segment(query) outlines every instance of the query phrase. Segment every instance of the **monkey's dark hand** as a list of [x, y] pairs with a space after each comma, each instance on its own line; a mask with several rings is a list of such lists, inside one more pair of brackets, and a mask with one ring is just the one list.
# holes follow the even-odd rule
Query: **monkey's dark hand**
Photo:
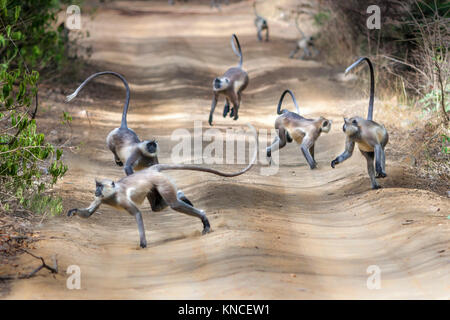
[[75, 215], [77, 211], [76, 207], [75, 209], [70, 209], [67, 214], [68, 217], [71, 217]]
[[211, 114], [209, 117], [209, 118], [208, 122], [210, 126], [212, 126], [213, 118]]
[[331, 167], [334, 168], [335, 168], [335, 165], [339, 163], [337, 159], [333, 160], [331, 163]]

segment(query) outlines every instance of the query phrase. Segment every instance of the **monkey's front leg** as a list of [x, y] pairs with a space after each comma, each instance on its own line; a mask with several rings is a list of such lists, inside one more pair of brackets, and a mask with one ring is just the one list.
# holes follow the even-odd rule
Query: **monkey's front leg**
[[351, 157], [354, 149], [355, 143], [352, 139], [347, 137], [346, 140], [346, 147], [344, 152], [331, 162], [331, 167], [335, 169], [335, 165], [340, 163]]
[[126, 162], [124, 170], [127, 176], [128, 176], [134, 173], [133, 168], [133, 166], [136, 161], [139, 157], [138, 150], [136, 150], [133, 154], [132, 153]]
[[113, 151], [115, 161], [116, 165], [117, 165], [121, 167], [123, 166], [123, 162], [120, 159], [115, 151]]
[[218, 95], [216, 94], [214, 94], [211, 106], [211, 108], [208, 122], [210, 126], [212, 126], [213, 116], [214, 111], [216, 107], [218, 99]]
[[375, 153], [375, 161], [376, 167], [375, 165], [377, 175], [375, 176], [378, 178], [384, 178], [388, 175], [385, 172], [385, 154], [383, 149], [381, 145], [379, 144], [375, 145], [374, 149]]
[[289, 57], [291, 59], [293, 59], [296, 53], [299, 51], [300, 48], [297, 44], [296, 47], [291, 53]]
[[144, 225], [142, 215], [141, 213], [133, 204], [129, 203], [124, 209], [128, 211], [129, 213], [135, 217], [138, 227], [139, 234], [140, 238], [140, 247], [142, 248], [146, 248], [147, 244]]
[[78, 215], [83, 218], [88, 218], [98, 209], [101, 204], [101, 202], [100, 198], [96, 197], [89, 207], [84, 209], [80, 209], [74, 208], [76, 209], [70, 209], [67, 214], [67, 216], [72, 217], [70, 216]]
[[270, 41], [269, 40], [269, 29], [267, 26], [266, 31], [266, 42]]

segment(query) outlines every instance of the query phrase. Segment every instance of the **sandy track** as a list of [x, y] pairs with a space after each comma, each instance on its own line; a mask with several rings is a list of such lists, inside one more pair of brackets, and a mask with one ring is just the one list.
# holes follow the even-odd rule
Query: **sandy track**
[[[278, 96], [287, 86], [295, 92], [303, 113], [311, 117], [321, 114], [335, 121], [331, 132], [319, 138], [316, 148], [317, 170], [311, 171], [296, 145], [289, 145], [280, 152], [280, 169], [278, 174], [269, 178], [259, 174], [261, 164], [245, 175], [230, 179], [189, 172], [174, 172], [170, 174], [196, 206], [205, 210], [211, 221], [213, 232], [205, 236], [200, 236], [201, 224], [196, 220], [167, 209], [160, 213], [151, 213], [146, 202], [143, 209], [149, 247], [144, 250], [138, 249], [138, 235], [134, 218], [104, 206], [89, 219], [60, 217], [49, 220], [42, 226], [41, 235], [46, 239], [37, 243], [35, 253], [44, 256], [58, 255], [61, 273], [53, 277], [43, 272], [31, 280], [13, 282], [6, 298], [192, 298], [213, 299], [228, 298], [297, 299], [326, 298], [450, 298], [448, 200], [431, 192], [409, 188], [404, 165], [388, 157], [387, 168], [388, 178], [380, 182], [386, 188], [376, 191], [370, 190], [364, 159], [358, 153], [334, 170], [329, 167], [329, 161], [343, 150], [344, 140], [341, 127], [342, 114], [365, 114], [366, 100], [357, 101], [349, 89], [329, 80], [332, 70], [314, 61], [293, 61], [286, 58], [293, 44], [284, 35], [286, 26], [273, 23], [271, 43], [256, 43], [251, 11], [246, 4], [234, 5], [236, 12], [232, 19], [220, 13], [198, 6], [169, 8], [140, 1], [135, 6], [118, 2], [117, 8], [100, 10], [95, 20], [87, 23], [94, 51], [93, 62], [99, 69], [111, 69], [125, 74], [133, 90], [128, 124], [143, 138], [155, 136], [161, 145], [161, 162], [169, 162], [171, 149], [176, 142], [169, 140], [175, 128], [186, 128], [193, 132], [193, 120], [202, 120], [205, 128], [210, 101], [210, 81], [237, 61], [229, 46], [229, 35], [237, 31], [244, 51], [244, 67], [248, 70], [251, 81], [244, 95], [238, 122], [220, 117], [222, 101], [216, 111], [215, 122], [218, 129], [237, 128], [250, 121], [259, 128], [272, 128]], [[92, 199], [93, 181], [97, 175], [118, 179], [123, 176], [121, 169], [114, 166], [113, 157], [104, 145], [105, 135], [119, 123], [124, 94], [121, 84], [105, 78], [83, 92], [69, 109], [73, 115], [82, 108], [90, 111], [91, 123], [99, 129], [94, 133], [85, 118], [74, 116], [75, 135], [89, 144], [78, 155], [65, 153], [70, 170], [58, 186], [67, 208], [85, 206]], [[82, 290], [67, 290], [65, 270], [71, 264], [80, 266], [82, 273]], [[381, 268], [381, 290], [368, 290], [366, 268], [374, 264]], [[46, 117], [41, 123], [50, 125], [57, 120]], [[236, 170], [237, 166], [218, 166], [227, 171]], [[25, 265], [34, 261], [23, 256], [20, 261]]]

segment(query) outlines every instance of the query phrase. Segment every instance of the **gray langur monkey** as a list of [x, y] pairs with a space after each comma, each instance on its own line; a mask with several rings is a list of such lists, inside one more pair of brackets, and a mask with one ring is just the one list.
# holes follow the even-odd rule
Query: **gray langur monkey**
[[268, 25], [267, 20], [258, 14], [256, 7], [256, 1], [254, 1], [253, 4], [253, 8], [255, 16], [255, 18], [254, 23], [257, 29], [257, 37], [259, 41], [262, 41], [262, 31], [264, 31], [265, 29], [266, 35], [265, 40], [266, 42], [269, 41], [269, 29]]
[[[370, 96], [367, 120], [360, 117], [344, 118], [343, 130], [346, 135], [345, 151], [330, 163], [333, 169], [336, 165], [351, 157], [356, 142], [360, 151], [367, 160], [367, 169], [371, 181], [372, 189], [376, 189], [380, 188], [375, 178], [384, 178], [387, 176], [385, 170], [385, 147], [389, 139], [388, 133], [385, 127], [373, 121], [374, 87], [374, 75], [372, 63], [367, 57], [362, 57], [346, 69], [345, 74], [363, 61], [368, 63], [370, 71]], [[374, 168], [374, 158], [375, 160], [375, 171]]]
[[[271, 163], [271, 156], [272, 152], [285, 147], [287, 142], [289, 143], [295, 140], [300, 146], [301, 150], [311, 169], [316, 168], [317, 164], [314, 158], [314, 150], [315, 142], [322, 132], [326, 133], [330, 132], [332, 121], [327, 119], [322, 116], [316, 119], [308, 119], [300, 116], [299, 108], [294, 95], [290, 90], [285, 90], [281, 96], [277, 108], [277, 114], [280, 115], [275, 122], [275, 128], [278, 134], [275, 138], [271, 146], [266, 149], [268, 159]], [[282, 110], [281, 107], [284, 97], [288, 93], [290, 94], [295, 105], [297, 113], [291, 112], [285, 109]]]
[[295, 21], [296, 27], [299, 32], [301, 35], [301, 39], [297, 40], [295, 49], [291, 52], [289, 58], [293, 59], [295, 55], [300, 49], [304, 52], [302, 54], [299, 58], [297, 58], [302, 60], [306, 57], [311, 57], [316, 56], [320, 53], [319, 52], [315, 47], [314, 42], [315, 38], [312, 36], [306, 36], [299, 26], [298, 21], [299, 15], [297, 15], [297, 17]]
[[165, 170], [190, 170], [210, 173], [225, 177], [233, 177], [238, 176], [248, 171], [254, 164], [256, 160], [258, 151], [258, 140], [255, 128], [248, 124], [253, 133], [256, 145], [249, 165], [241, 171], [234, 173], [226, 173], [216, 170], [193, 165], [176, 165], [158, 164], [146, 169], [125, 177], [117, 182], [110, 180], [106, 180], [96, 181], [96, 185], [95, 198], [88, 208], [82, 209], [70, 209], [67, 214], [70, 217], [76, 215], [85, 218], [90, 217], [103, 203], [127, 212], [135, 217], [138, 227], [140, 239], [140, 247], [145, 248], [147, 245], [143, 220], [142, 215], [138, 207], [144, 200], [148, 193], [158, 194], [158, 198], [161, 199], [161, 210], [168, 206], [174, 210], [185, 214], [199, 218], [203, 224], [203, 229], [202, 234], [210, 233], [210, 224], [204, 211], [197, 209], [191, 205], [181, 190], [178, 190], [168, 177], [161, 172]]
[[[220, 5], [222, 2], [222, 0], [211, 0], [210, 4], [211, 8], [214, 8], [215, 7], [219, 9], [219, 10], [221, 9]], [[229, 0], [224, 0], [224, 1], [228, 6], [229, 4]]]
[[[218, 101], [219, 95], [223, 94], [226, 98], [226, 102], [224, 107], [223, 116], [225, 118], [230, 110], [230, 101], [233, 105], [230, 115], [234, 120], [238, 120], [238, 113], [241, 101], [241, 93], [248, 86], [249, 80], [247, 72], [242, 69], [243, 58], [240, 44], [236, 35], [234, 33], [231, 38], [231, 45], [234, 52], [240, 59], [238, 67], [232, 67], [225, 72], [223, 76], [215, 78], [213, 81], [213, 96], [208, 123], [212, 126], [213, 118], [213, 114]], [[238, 49], [236, 49], [234, 42], [236, 42]]]
[[113, 154], [115, 162], [118, 166], [125, 166], [124, 170], [127, 175], [133, 174], [133, 170], [141, 170], [158, 163], [158, 159], [157, 155], [158, 151], [158, 143], [154, 140], [150, 140], [140, 141], [140, 140], [135, 132], [127, 127], [127, 114], [130, 97], [130, 92], [128, 84], [125, 78], [116, 72], [108, 71], [96, 73], [89, 77], [70, 95], [66, 97], [66, 102], [73, 100], [83, 88], [86, 84], [96, 77], [103, 75], [112, 75], [119, 78], [125, 86], [126, 90], [126, 97], [121, 122], [121, 126], [112, 130], [108, 135], [106, 139], [107, 145]]

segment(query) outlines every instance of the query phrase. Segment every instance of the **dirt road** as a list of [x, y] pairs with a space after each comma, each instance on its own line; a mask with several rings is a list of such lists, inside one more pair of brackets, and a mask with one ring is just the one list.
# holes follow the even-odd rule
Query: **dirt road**
[[[202, 237], [200, 221], [168, 209], [152, 214], [146, 202], [143, 208], [148, 244], [146, 250], [138, 249], [138, 233], [134, 218], [105, 206], [89, 219], [58, 217], [46, 221], [39, 230], [44, 240], [37, 243], [34, 253], [47, 257], [57, 253], [61, 273], [55, 276], [42, 271], [32, 279], [14, 281], [3, 298], [95, 299], [106, 298], [156, 299], [163, 298], [204, 299], [427, 298], [449, 299], [450, 295], [449, 200], [429, 191], [414, 189], [404, 164], [390, 157], [390, 144], [387, 153], [387, 178], [380, 182], [385, 188], [371, 191], [364, 158], [357, 152], [345, 163], [332, 170], [329, 162], [343, 151], [342, 115], [366, 114], [367, 99], [352, 92], [348, 86], [329, 80], [335, 70], [314, 61], [291, 60], [287, 58], [293, 44], [287, 37], [296, 34], [281, 23], [272, 23], [270, 43], [257, 43], [251, 8], [248, 4], [235, 4], [218, 12], [199, 5], [169, 7], [163, 2], [115, 2], [115, 8], [98, 10], [94, 20], [85, 19], [83, 27], [90, 30], [89, 42], [93, 47], [92, 64], [99, 70], [113, 70], [124, 74], [130, 83], [132, 94], [128, 123], [143, 138], [156, 137], [161, 147], [160, 162], [171, 162], [171, 149], [177, 142], [170, 139], [173, 129], [186, 128], [192, 133], [195, 120], [201, 120], [206, 130], [211, 96], [211, 80], [238, 62], [229, 45], [230, 34], [237, 33], [244, 51], [244, 65], [251, 79], [243, 98], [239, 122], [221, 118], [222, 100], [216, 112], [215, 123], [217, 129], [239, 128], [249, 121], [257, 128], [271, 129], [276, 115], [276, 103], [282, 91], [287, 87], [295, 91], [302, 113], [310, 117], [323, 115], [334, 121], [331, 132], [320, 137], [316, 146], [317, 170], [310, 170], [297, 145], [292, 144], [281, 150], [279, 174], [269, 177], [260, 175], [261, 163], [244, 176], [226, 179], [202, 173], [170, 172], [171, 176], [196, 206], [205, 210], [211, 221], [213, 232]], [[69, 171], [57, 187], [66, 209], [85, 206], [93, 199], [94, 177], [120, 178], [124, 175], [103, 143], [107, 133], [120, 123], [124, 94], [122, 83], [103, 77], [85, 90], [72, 105], [54, 104], [74, 115], [74, 141], [85, 142], [78, 154], [65, 153]], [[65, 271], [70, 264], [81, 267], [81, 290], [67, 290]], [[381, 288], [373, 291], [367, 288], [368, 266], [377, 265], [381, 271]], [[48, 114], [41, 117], [41, 125], [51, 125], [60, 121]], [[384, 111], [376, 106], [375, 119], [383, 122]], [[233, 172], [243, 165], [214, 166]], [[20, 262], [29, 266], [35, 261], [23, 255]], [[88, 109], [91, 123], [77, 112]]]

